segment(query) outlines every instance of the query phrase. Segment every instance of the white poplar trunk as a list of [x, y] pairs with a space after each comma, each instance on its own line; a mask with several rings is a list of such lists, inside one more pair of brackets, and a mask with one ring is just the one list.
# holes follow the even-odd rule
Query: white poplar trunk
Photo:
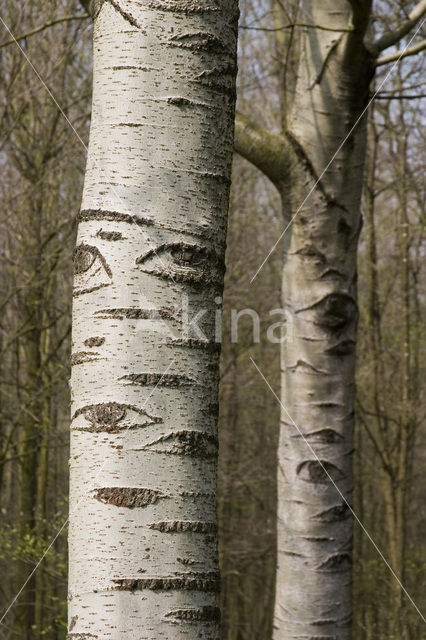
[[[356, 35], [346, 33], [350, 25], [350, 4], [345, 0], [324, 0], [303, 3], [313, 25], [323, 25], [334, 30], [306, 29], [302, 37], [298, 78], [293, 112], [285, 135], [293, 156], [289, 183], [281, 190], [285, 218], [296, 216], [285, 238], [282, 298], [292, 326], [282, 351], [282, 402], [278, 481], [278, 562], [274, 624], [274, 640], [349, 640], [351, 633], [352, 516], [350, 509], [353, 486], [352, 471], [355, 351], [357, 317], [356, 286], [356, 251], [361, 224], [360, 207], [365, 149], [365, 121], [361, 121], [351, 134], [351, 129], [367, 103], [369, 81], [372, 71], [369, 55]], [[325, 174], [321, 175], [336, 151], [349, 133], [348, 139]], [[313, 186], [313, 192], [302, 208], [298, 209]]]
[[[218, 583], [216, 493], [218, 347], [214, 337], [215, 297], [221, 294], [231, 161], [235, 89], [237, 1], [231, 0], [106, 0], [95, 4], [93, 117], [75, 260], [71, 386], [72, 398], [69, 557], [69, 639], [132, 640], [218, 638]], [[201, 308], [208, 310], [200, 323], [209, 340], [205, 343], [195, 330], [186, 332], [182, 324], [182, 307], [191, 320]]]

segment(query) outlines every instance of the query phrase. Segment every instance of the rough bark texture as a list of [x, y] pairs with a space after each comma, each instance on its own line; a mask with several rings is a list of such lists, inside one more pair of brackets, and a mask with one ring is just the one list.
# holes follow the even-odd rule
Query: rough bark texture
[[[356, 283], [356, 250], [361, 224], [360, 205], [365, 147], [365, 122], [360, 122], [323, 176], [321, 174], [365, 107], [372, 67], [360, 33], [349, 34], [350, 8], [346, 1], [327, 0], [320, 3], [306, 2], [305, 6], [313, 24], [326, 25], [337, 31], [307, 30], [303, 33], [297, 83], [292, 114], [285, 135], [292, 149], [292, 161], [287, 188], [281, 190], [285, 219], [297, 215], [285, 236], [282, 294], [292, 327], [282, 352], [282, 422], [279, 450], [278, 564], [274, 629], [274, 640], [348, 640], [351, 636], [351, 575], [352, 519], [347, 503], [351, 504], [353, 487], [352, 472], [355, 345], [357, 320]], [[302, 208], [298, 210], [312, 187], [313, 192]]]
[[206, 347], [192, 327], [188, 335], [182, 332], [182, 297], [186, 295], [189, 320], [202, 308], [209, 310], [200, 323], [210, 342], [214, 340], [215, 297], [221, 294], [230, 175], [235, 88], [237, 3], [223, 0], [189, 0], [185, 2], [107, 0], [95, 3], [93, 120], [75, 260], [73, 331], [70, 518], [69, 638], [127, 639], [218, 638], [218, 581], [216, 529], [216, 413], [207, 410], [217, 405], [218, 349]]

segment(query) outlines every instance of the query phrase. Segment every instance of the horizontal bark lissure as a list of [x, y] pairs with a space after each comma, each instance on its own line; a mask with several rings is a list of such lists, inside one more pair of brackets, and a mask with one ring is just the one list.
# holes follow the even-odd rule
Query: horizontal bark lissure
[[159, 319], [164, 320], [174, 320], [176, 319], [173, 313], [166, 309], [145, 309], [134, 307], [128, 308], [120, 308], [102, 309], [95, 312], [96, 317], [108, 319], [108, 318], [123, 319], [142, 319], [157, 320]]
[[95, 497], [97, 500], [106, 504], [111, 504], [120, 507], [125, 507], [130, 509], [137, 508], [142, 508], [153, 504], [166, 497], [161, 493], [152, 489], [140, 488], [116, 487], [110, 487], [106, 488], [100, 488], [95, 490]]
[[175, 533], [190, 532], [206, 534], [213, 534], [217, 532], [217, 527], [216, 523], [210, 522], [186, 521], [170, 521], [166, 522], [158, 522], [149, 524], [149, 528], [166, 533]]
[[122, 591], [150, 590], [157, 591], [181, 590], [188, 591], [220, 592], [220, 580], [218, 572], [209, 572], [203, 573], [189, 572], [175, 577], [153, 578], [121, 579], [116, 579], [112, 581], [117, 585], [114, 589]]
[[178, 609], [171, 611], [165, 615], [165, 619], [170, 622], [183, 622], [188, 623], [201, 621], [204, 622], [219, 622], [221, 617], [219, 607], [205, 606], [200, 608], [192, 608]]
[[185, 430], [168, 434], [151, 443], [147, 444], [142, 448], [160, 453], [176, 455], [186, 455], [204, 458], [215, 458], [217, 455], [218, 441], [216, 437], [199, 431], [192, 431]]
[[95, 357], [101, 355], [97, 352], [77, 352], [79, 353], [72, 354], [70, 360], [71, 365], [76, 365], [81, 364], [87, 362], [92, 362], [98, 359], [99, 358]]
[[115, 222], [124, 222], [129, 224], [133, 224], [141, 226], [151, 225], [155, 224], [153, 220], [141, 216], [128, 214], [122, 212], [99, 209], [85, 209], [80, 211], [77, 217], [77, 222], [87, 222], [93, 220]]
[[149, 373], [142, 373], [138, 374], [129, 374], [120, 378], [120, 379], [136, 385], [145, 386], [168, 387], [176, 387], [174, 388], [193, 386], [198, 384], [197, 382], [188, 376], [181, 374], [171, 374]]

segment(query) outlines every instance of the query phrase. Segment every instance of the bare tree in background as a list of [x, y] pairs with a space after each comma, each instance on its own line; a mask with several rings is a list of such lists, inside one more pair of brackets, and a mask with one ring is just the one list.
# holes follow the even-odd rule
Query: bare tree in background
[[[352, 634], [351, 576], [352, 572], [352, 521], [350, 508], [353, 488], [352, 465], [354, 415], [355, 350], [358, 309], [356, 292], [358, 239], [361, 228], [360, 206], [366, 145], [366, 118], [370, 84], [377, 66], [398, 58], [395, 54], [384, 57], [383, 51], [396, 44], [416, 26], [426, 11], [424, 1], [414, 7], [404, 21], [374, 39], [367, 35], [371, 24], [371, 2], [330, 1], [320, 2], [301, 2], [294, 18], [300, 25], [295, 42], [297, 53], [293, 92], [286, 87], [282, 93], [282, 131], [278, 135], [261, 128], [241, 114], [237, 116], [236, 149], [269, 177], [280, 193], [285, 224], [282, 287], [283, 304], [289, 313], [292, 339], [285, 342], [282, 352], [281, 434], [278, 453], [278, 546], [274, 638], [286, 640], [303, 636], [346, 639]], [[272, 6], [277, 13], [274, 28], [285, 30], [289, 24], [282, 3]]]

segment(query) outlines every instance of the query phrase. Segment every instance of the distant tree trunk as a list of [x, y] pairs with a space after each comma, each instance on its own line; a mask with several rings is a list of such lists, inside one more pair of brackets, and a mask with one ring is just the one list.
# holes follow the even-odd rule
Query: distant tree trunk
[[272, 180], [281, 195], [285, 223], [282, 292], [283, 305], [288, 313], [289, 336], [282, 348], [281, 434], [278, 455], [278, 551], [274, 635], [275, 640], [310, 638], [349, 640], [351, 636], [352, 521], [350, 508], [353, 488], [352, 465], [353, 442], [356, 332], [358, 312], [356, 291], [357, 273], [357, 246], [361, 225], [360, 205], [366, 144], [366, 113], [370, 84], [380, 51], [394, 44], [413, 27], [426, 10], [425, 2], [419, 3], [401, 27], [373, 42], [363, 42], [370, 18], [371, 2], [332, 0], [317, 2], [307, 0], [300, 3], [304, 26], [298, 34], [299, 59], [294, 97], [286, 90], [283, 96], [283, 132], [279, 136], [261, 128], [241, 115], [237, 117], [236, 150], [252, 162]]
[[[219, 638], [216, 494], [218, 346], [214, 336], [215, 297], [221, 294], [232, 152], [236, 68], [237, 2], [221, 0], [129, 2], [114, 0], [95, 3], [93, 119], [75, 261], [71, 389], [72, 393], [70, 517], [69, 638], [129, 638]], [[186, 326], [199, 312], [206, 340], [194, 325]]]

